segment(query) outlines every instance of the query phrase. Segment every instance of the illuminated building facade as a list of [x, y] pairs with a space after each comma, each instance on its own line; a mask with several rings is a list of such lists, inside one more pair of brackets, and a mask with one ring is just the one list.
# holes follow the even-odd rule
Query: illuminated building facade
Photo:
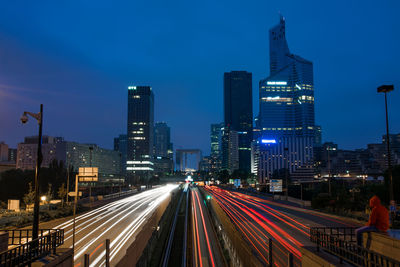
[[229, 129], [229, 127], [226, 127], [222, 128], [221, 146], [222, 158], [221, 166], [222, 170], [227, 170], [230, 174], [234, 171], [239, 169], [239, 162], [240, 158], [239, 149], [239, 136], [238, 132], [233, 130]]
[[120, 134], [118, 137], [114, 138], [114, 151], [118, 151], [120, 153], [121, 161], [121, 174], [125, 175], [126, 171], [127, 152], [127, 142], [128, 138], [126, 134]]
[[222, 154], [221, 150], [221, 146], [222, 128], [224, 127], [224, 123], [218, 123], [216, 124], [211, 124], [211, 131], [210, 135], [211, 147], [211, 156], [210, 154], [211, 160], [211, 166], [210, 168], [212, 172], [218, 172], [221, 167]]
[[258, 121], [261, 132], [261, 136], [259, 140], [260, 148], [259, 177], [262, 182], [269, 179], [274, 171], [283, 168], [289, 168], [291, 173], [301, 169], [302, 174], [306, 168], [309, 172], [309, 178], [312, 179], [313, 175], [313, 146], [315, 138], [314, 111], [314, 95], [313, 66], [312, 62], [290, 53], [285, 35], [285, 19], [281, 16], [279, 24], [269, 30], [270, 49], [270, 76], [264, 79], [259, 82], [259, 99], [260, 111]]
[[150, 86], [128, 86], [128, 121], [127, 128], [128, 132], [127, 151], [127, 163], [126, 167], [127, 175], [133, 178], [133, 182], [137, 182], [137, 179], [145, 179], [149, 178], [154, 170], [153, 153], [154, 118], [154, 95]]
[[163, 173], [164, 174], [173, 172], [174, 165], [173, 160], [173, 145], [170, 141], [170, 127], [164, 122], [156, 122], [154, 128], [154, 161], [155, 171], [159, 173]]
[[253, 123], [252, 89], [252, 74], [245, 71], [232, 71], [228, 73], [224, 73], [224, 118], [225, 126], [229, 127], [229, 129], [237, 132], [238, 136], [239, 162], [239, 169], [248, 173], [251, 171], [251, 149]]

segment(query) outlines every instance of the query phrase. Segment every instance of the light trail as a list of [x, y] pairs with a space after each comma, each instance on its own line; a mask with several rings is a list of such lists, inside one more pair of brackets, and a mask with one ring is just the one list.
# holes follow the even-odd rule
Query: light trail
[[[161, 202], [170, 196], [170, 192], [178, 187], [178, 185], [168, 185], [149, 190], [126, 198], [115, 201], [76, 217], [76, 233], [75, 254], [74, 258], [75, 262], [75, 266], [81, 266], [83, 263], [83, 254], [88, 254], [95, 260], [90, 264], [94, 266], [105, 266], [105, 258], [104, 239], [110, 239], [110, 261], [115, 261], [121, 257], [120, 253], [125, 252], [127, 247], [133, 242], [135, 236]], [[65, 228], [65, 241], [64, 246], [68, 247], [72, 247], [72, 232], [73, 218], [58, 224], [53, 228]]]
[[213, 267], [215, 267], [214, 259], [213, 254], [211, 250], [210, 242], [209, 239], [208, 235], [204, 218], [201, 204], [199, 198], [198, 193], [196, 190], [195, 194], [200, 212], [203, 224], [203, 226], [207, 243], [209, 253], [211, 261]]

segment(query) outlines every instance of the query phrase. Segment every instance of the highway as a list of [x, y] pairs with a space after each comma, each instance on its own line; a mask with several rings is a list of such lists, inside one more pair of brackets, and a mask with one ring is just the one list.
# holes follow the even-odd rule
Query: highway
[[259, 260], [265, 264], [269, 264], [269, 245], [268, 241], [271, 237], [274, 243], [273, 246], [274, 266], [286, 266], [287, 262], [288, 252], [292, 253], [295, 267], [300, 265], [301, 254], [298, 247], [305, 246], [311, 246], [312, 244], [309, 240], [309, 228], [315, 226], [335, 226], [346, 227], [355, 225], [344, 221], [332, 216], [315, 211], [294, 206], [270, 200], [223, 189], [214, 186], [210, 187], [206, 186], [205, 188], [214, 198], [236, 226], [257, 256]]
[[[76, 217], [76, 229], [75, 244], [74, 267], [84, 266], [84, 254], [89, 254], [91, 266], [105, 266], [105, 249], [106, 239], [110, 239], [110, 260], [111, 266], [115, 266], [124, 255], [127, 248], [134, 241], [135, 237], [157, 206], [168, 197], [172, 190], [176, 189], [179, 185], [168, 185], [149, 190], [108, 204]], [[46, 223], [46, 228], [64, 229], [65, 233], [65, 240], [64, 247], [72, 247], [73, 219], [66, 219], [65, 221], [57, 224]]]
[[201, 196], [201, 195], [196, 187], [192, 187], [190, 191], [191, 193], [191, 225], [192, 255], [191, 255], [193, 266], [207, 267], [210, 266], [214, 267], [217, 266], [224, 266], [226, 265], [213, 225], [205, 206], [204, 201]]

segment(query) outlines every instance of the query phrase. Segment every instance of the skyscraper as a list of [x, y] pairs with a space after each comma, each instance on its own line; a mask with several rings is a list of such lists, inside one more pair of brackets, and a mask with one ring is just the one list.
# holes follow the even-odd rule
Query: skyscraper
[[158, 122], [155, 124], [154, 131], [154, 146], [155, 156], [158, 157], [168, 157], [172, 155], [169, 153], [169, 149], [170, 149], [172, 145], [170, 141], [170, 127], [164, 122]]
[[250, 173], [251, 165], [251, 149], [253, 121], [252, 100], [252, 74], [245, 71], [232, 71], [228, 73], [224, 73], [224, 121], [229, 130], [237, 131], [238, 137], [239, 161], [239, 169]]
[[155, 170], [158, 172], [167, 173], [171, 173], [173, 170], [173, 146], [170, 139], [170, 127], [164, 122], [157, 122], [154, 127], [154, 142]]
[[310, 178], [312, 178], [313, 145], [315, 136], [314, 113], [314, 95], [313, 66], [312, 62], [290, 53], [285, 34], [285, 19], [281, 16], [279, 24], [269, 30], [270, 51], [270, 76], [260, 81], [259, 86], [259, 101], [260, 107], [259, 122], [261, 130], [260, 149], [260, 180], [271, 178], [272, 172], [280, 168], [289, 168], [290, 172], [294, 172], [298, 169], [302, 169], [302, 173], [304, 173], [304, 168], [310, 171]]
[[223, 170], [227, 170], [230, 172], [228, 173], [232, 173], [236, 170], [239, 169], [240, 158], [239, 149], [239, 137], [238, 132], [233, 130], [229, 129], [229, 127], [223, 127], [222, 130], [221, 153], [222, 151], [221, 163], [221, 167]]
[[212, 172], [216, 172], [220, 169], [221, 165], [221, 156], [222, 158], [221, 146], [222, 128], [224, 127], [224, 123], [220, 123], [216, 124], [211, 124], [210, 140], [211, 142], [211, 156], [210, 154], [211, 162], [211, 170]]
[[154, 169], [153, 156], [154, 112], [154, 95], [150, 86], [128, 86], [128, 115], [127, 128], [128, 132], [127, 134], [128, 138], [127, 147], [127, 174], [134, 178], [134, 182], [136, 182], [137, 178], [144, 179], [149, 178]]
[[115, 138], [114, 139], [114, 150], [119, 152], [120, 153], [121, 161], [121, 174], [125, 175], [126, 171], [127, 152], [127, 142], [128, 138], [126, 134], [120, 134], [119, 137]]

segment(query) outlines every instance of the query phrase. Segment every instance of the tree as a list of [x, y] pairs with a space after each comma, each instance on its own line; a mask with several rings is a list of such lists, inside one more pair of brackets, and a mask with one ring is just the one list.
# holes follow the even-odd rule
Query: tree
[[32, 187], [32, 183], [30, 181], [29, 184], [29, 188], [28, 193], [27, 193], [24, 195], [23, 200], [26, 206], [33, 204], [35, 196], [35, 193]]
[[59, 186], [58, 192], [58, 196], [61, 200], [62, 204], [62, 208], [64, 204], [64, 199], [66, 196], [68, 192], [67, 191], [64, 182], [61, 186], [60, 188]]
[[223, 170], [219, 172], [218, 175], [218, 179], [219, 179], [221, 183], [226, 183], [224, 184], [228, 183], [229, 180], [231, 176], [230, 175], [228, 171], [227, 170]]
[[52, 199], [52, 185], [50, 182], [48, 185], [48, 190], [46, 194], [46, 199], [47, 203], [51, 203], [50, 202]]

